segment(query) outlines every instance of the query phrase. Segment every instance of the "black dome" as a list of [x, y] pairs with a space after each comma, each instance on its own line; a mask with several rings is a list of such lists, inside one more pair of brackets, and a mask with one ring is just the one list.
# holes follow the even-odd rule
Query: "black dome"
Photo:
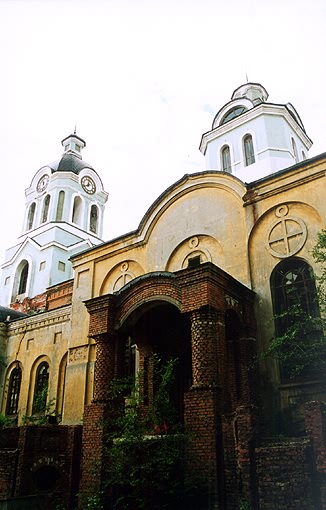
[[48, 165], [52, 169], [52, 173], [57, 172], [72, 172], [78, 175], [83, 169], [88, 168], [94, 170], [92, 166], [88, 163], [84, 161], [77, 155], [72, 152], [64, 153], [60, 159]]

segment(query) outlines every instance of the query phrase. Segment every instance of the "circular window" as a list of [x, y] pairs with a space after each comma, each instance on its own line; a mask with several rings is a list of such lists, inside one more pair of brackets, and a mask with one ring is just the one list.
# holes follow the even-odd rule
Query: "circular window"
[[59, 473], [54, 467], [50, 466], [43, 466], [34, 473], [34, 481], [37, 491], [42, 492], [51, 492], [56, 488], [59, 477]]

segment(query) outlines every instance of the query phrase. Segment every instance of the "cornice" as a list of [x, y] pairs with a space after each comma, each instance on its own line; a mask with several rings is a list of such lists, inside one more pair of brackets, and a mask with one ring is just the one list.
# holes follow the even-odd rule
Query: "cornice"
[[62, 323], [70, 321], [71, 315], [71, 304], [63, 307], [22, 318], [13, 322], [9, 324], [8, 329], [8, 334], [16, 334], [28, 331], [31, 331], [53, 325], [58, 323]]
[[283, 179], [278, 175], [275, 187], [271, 188], [273, 186], [274, 180], [273, 178], [269, 183], [270, 187], [268, 187], [266, 182], [262, 188], [266, 188], [265, 189], [253, 188], [249, 190], [244, 197], [244, 205], [245, 207], [279, 194], [302, 185], [304, 185], [315, 180], [325, 177], [326, 170], [324, 169], [319, 171], [312, 174], [308, 174], [298, 179], [298, 174], [291, 175], [287, 174], [284, 175]]

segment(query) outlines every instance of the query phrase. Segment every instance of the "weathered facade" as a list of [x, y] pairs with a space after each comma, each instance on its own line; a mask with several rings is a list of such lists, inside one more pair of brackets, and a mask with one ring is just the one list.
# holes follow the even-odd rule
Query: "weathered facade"
[[[145, 373], [152, 353], [159, 354], [162, 359], [178, 358], [173, 400], [180, 420], [194, 435], [188, 452], [192, 467], [206, 479], [210, 495], [209, 508], [236, 510], [243, 500], [257, 510], [326, 508], [324, 493], [325, 452], [319, 382], [310, 377], [300, 381], [288, 380], [270, 357], [254, 365], [254, 356], [265, 350], [274, 333], [273, 315], [281, 304], [286, 308], [286, 285], [300, 290], [309, 306], [315, 292], [313, 275], [319, 271], [311, 254], [318, 232], [325, 227], [326, 154], [306, 160], [311, 143], [293, 106], [267, 103], [267, 91], [259, 84], [246, 84], [235, 91], [230, 102], [221, 109], [214, 120], [212, 130], [203, 136], [200, 148], [206, 157], [208, 170], [185, 176], [165, 191], [148, 210], [136, 231], [71, 255], [74, 279], [64, 280], [44, 289], [36, 296], [28, 294], [28, 283], [11, 308], [31, 314], [12, 320], [5, 315], [0, 325], [2, 405], [2, 412], [20, 426], [40, 413], [37, 404], [45, 386], [46, 393], [41, 403], [43, 413], [62, 417], [61, 425], [29, 426], [7, 429], [1, 447], [6, 448], [0, 468], [3, 475], [0, 499], [62, 492], [65, 503], [73, 508], [75, 492], [85, 496], [101, 489], [102, 479], [94, 474], [93, 466], [105, 462], [103, 422], [111, 409], [107, 392], [110, 380], [132, 371]], [[100, 185], [95, 173], [88, 179], [89, 165], [73, 172], [74, 187], [93, 198]], [[95, 208], [81, 199], [72, 198], [73, 207], [66, 219], [68, 223], [81, 218], [83, 210], [91, 222]], [[54, 433], [66, 438], [65, 460], [59, 451], [46, 455], [47, 441], [40, 436]], [[30, 241], [26, 240], [11, 262], [14, 274], [22, 284], [24, 252]], [[42, 468], [50, 465], [56, 482], [45, 490], [40, 487], [37, 466]], [[288, 432], [301, 437], [277, 442], [272, 434], [285, 434], [277, 422], [284, 413], [288, 416]], [[155, 389], [149, 372], [143, 379], [142, 392], [150, 397]], [[65, 486], [62, 481], [61, 460], [71, 474]], [[62, 197], [57, 189], [51, 198], [62, 209]], [[56, 166], [49, 178], [54, 187], [59, 178]], [[9, 285], [7, 261], [1, 286]], [[91, 223], [80, 225], [84, 241]], [[126, 356], [133, 356], [134, 364], [126, 366]], [[48, 230], [61, 227], [54, 219]], [[104, 201], [105, 195], [100, 187], [99, 200]], [[33, 440], [39, 444], [31, 453]]]

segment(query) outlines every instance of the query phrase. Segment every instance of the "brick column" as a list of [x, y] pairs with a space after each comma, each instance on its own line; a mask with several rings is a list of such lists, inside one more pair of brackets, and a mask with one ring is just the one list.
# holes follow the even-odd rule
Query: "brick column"
[[79, 508], [83, 508], [87, 496], [97, 493], [102, 487], [104, 468], [106, 460], [107, 447], [105, 439], [106, 429], [110, 416], [112, 404], [109, 403], [109, 395], [110, 383], [118, 372], [117, 362], [118, 358], [118, 341], [117, 336], [113, 333], [101, 333], [103, 334], [92, 335], [96, 342], [96, 356], [94, 380], [94, 397], [92, 403], [84, 407], [84, 418], [82, 448], [82, 475], [79, 494]]
[[93, 402], [105, 402], [108, 397], [109, 384], [113, 379], [117, 371], [116, 363], [117, 341], [117, 335], [110, 333], [93, 336], [96, 342], [96, 357], [94, 379], [94, 393]]
[[219, 321], [219, 313], [213, 308], [207, 307], [191, 312], [191, 333], [192, 355], [192, 365], [193, 387], [209, 386], [216, 385], [218, 380], [217, 352]]
[[220, 334], [220, 320], [218, 311], [211, 307], [204, 307], [191, 313], [192, 370], [193, 384], [189, 392], [184, 397], [185, 409], [184, 413], [186, 426], [194, 436], [188, 449], [190, 470], [194, 474], [201, 478], [206, 486], [208, 493], [208, 501], [204, 501], [205, 496], [203, 494], [203, 507], [206, 503], [211, 509], [219, 509], [219, 491], [217, 459], [220, 455], [219, 449], [219, 431], [218, 405], [220, 392], [217, 387], [218, 379], [218, 346]]

